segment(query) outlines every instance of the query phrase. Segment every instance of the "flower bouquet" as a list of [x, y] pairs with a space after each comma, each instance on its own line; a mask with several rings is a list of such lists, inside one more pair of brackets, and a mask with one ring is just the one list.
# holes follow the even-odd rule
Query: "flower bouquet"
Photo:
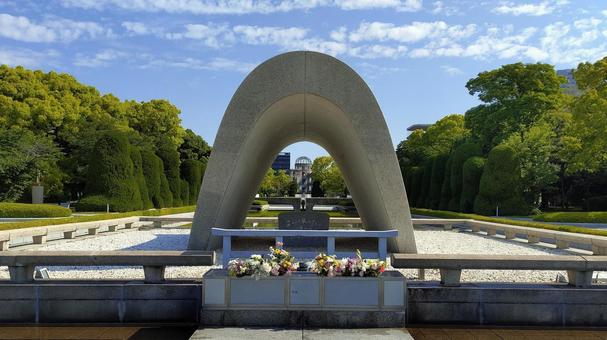
[[271, 266], [270, 275], [274, 276], [278, 276], [282, 275], [289, 274], [294, 271], [297, 271], [298, 265], [294, 257], [289, 254], [289, 252], [281, 248], [283, 243], [276, 243], [277, 248], [270, 247], [269, 260]]
[[283, 244], [277, 243], [277, 248], [270, 247], [270, 252], [266, 258], [261, 255], [251, 255], [249, 259], [235, 259], [228, 262], [228, 275], [235, 277], [251, 276], [255, 277], [276, 276], [285, 275], [297, 270], [298, 264], [293, 256], [290, 255], [287, 251], [280, 248]]
[[329, 255], [321, 253], [312, 261], [309, 270], [315, 273], [320, 276], [325, 276], [332, 277], [341, 274], [341, 262], [337, 259], [335, 255]]
[[372, 259], [363, 259], [360, 250], [357, 250], [355, 258], [343, 258], [341, 261], [341, 268], [342, 276], [379, 277], [385, 270], [385, 262], [383, 261]]

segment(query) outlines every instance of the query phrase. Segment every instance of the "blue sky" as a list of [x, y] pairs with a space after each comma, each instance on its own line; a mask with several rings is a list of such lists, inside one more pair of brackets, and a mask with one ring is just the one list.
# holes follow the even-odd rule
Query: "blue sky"
[[[603, 0], [521, 0], [517, 1], [435, 0], [242, 0], [0, 0], [0, 63], [71, 73], [81, 81], [123, 99], [148, 100], [154, 98], [167, 98], [182, 110], [183, 125], [194, 130], [212, 144], [224, 111], [233, 93], [249, 71], [261, 62], [279, 53], [294, 50], [314, 50], [334, 55], [347, 63], [361, 74], [374, 92], [383, 111], [395, 145], [407, 136], [406, 128], [411, 124], [433, 122], [447, 114], [464, 112], [478, 103], [464, 88], [466, 81], [480, 72], [514, 62], [546, 62], [561, 68], [572, 67], [583, 61], [594, 61], [607, 55], [607, 2]], [[299, 143], [289, 147], [293, 160], [302, 154], [313, 158], [327, 152], [311, 143]]]

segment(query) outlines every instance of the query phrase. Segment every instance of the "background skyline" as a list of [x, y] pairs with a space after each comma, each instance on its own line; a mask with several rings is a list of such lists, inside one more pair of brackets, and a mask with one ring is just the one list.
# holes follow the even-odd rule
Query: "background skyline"
[[[0, 1], [0, 64], [23, 65], [29, 68], [70, 73], [80, 81], [121, 98], [141, 101], [159, 98], [168, 99], [180, 109], [184, 126], [193, 130], [212, 144], [227, 104], [246, 74], [258, 64], [277, 54], [295, 50], [314, 50], [333, 55], [347, 63], [363, 77], [375, 95], [383, 112], [395, 146], [407, 136], [406, 127], [416, 123], [431, 123], [448, 114], [462, 113], [479, 102], [464, 88], [466, 81], [481, 72], [514, 62], [547, 62], [559, 69], [575, 67], [579, 62], [596, 60], [607, 55], [607, 5], [600, 0], [579, 2], [562, 0], [526, 1], [444, 1], [398, 0], [228, 1], [181, 0], [89, 0], [14, 1]], [[312, 143], [299, 143], [286, 148], [293, 160], [303, 155], [313, 158], [327, 153]]]

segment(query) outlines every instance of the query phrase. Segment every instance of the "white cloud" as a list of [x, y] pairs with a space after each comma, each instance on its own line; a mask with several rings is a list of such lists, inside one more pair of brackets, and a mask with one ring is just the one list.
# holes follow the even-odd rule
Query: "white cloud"
[[307, 30], [302, 28], [294, 27], [290, 27], [286, 28], [282, 27], [252, 26], [240, 25], [233, 28], [234, 32], [239, 35], [240, 40], [247, 44], [258, 45], [272, 45], [287, 46], [291, 44], [295, 41], [304, 39], [307, 34]]
[[362, 22], [357, 29], [349, 34], [349, 39], [353, 42], [370, 41], [374, 40], [381, 41], [386, 41], [391, 40], [406, 43], [416, 42], [427, 38], [446, 37], [453, 39], [459, 39], [471, 36], [476, 30], [476, 25], [472, 24], [464, 26], [459, 25], [451, 26], [442, 21], [434, 22], [413, 22], [407, 25], [397, 26], [391, 23], [377, 22]]
[[345, 10], [357, 10], [361, 9], [384, 8], [393, 8], [398, 11], [407, 12], [412, 12], [419, 11], [422, 7], [422, 0], [336, 0], [335, 5]]
[[460, 14], [460, 10], [458, 8], [451, 6], [446, 6], [444, 2], [445, 1], [435, 1], [433, 4], [433, 8], [431, 12], [434, 14], [439, 15], [444, 15], [449, 16], [453, 15]]
[[405, 54], [408, 49], [404, 46], [398, 46], [394, 47], [382, 45], [372, 45], [368, 46], [364, 46], [354, 47], [349, 49], [349, 54], [352, 56], [364, 59], [387, 58], [396, 58], [401, 56]]
[[333, 40], [341, 42], [345, 41], [347, 37], [347, 28], [344, 26], [342, 26], [337, 29], [332, 31], [331, 30], [330, 36]]
[[456, 67], [448, 65], [442, 65], [441, 68], [446, 73], [449, 75], [454, 76], [463, 74], [463, 71], [460, 69]]
[[310, 0], [306, 1], [298, 0], [61, 0], [62, 6], [79, 8], [100, 10], [117, 8], [125, 10], [145, 12], [187, 13], [200, 15], [211, 14], [235, 14], [288, 12], [298, 10], [307, 10], [320, 7], [336, 7], [346, 10], [354, 10], [380, 8], [391, 8], [399, 11], [408, 12], [419, 11], [422, 7], [422, 0]]
[[90, 22], [81, 22], [60, 18], [50, 18], [40, 23], [35, 23], [31, 21], [26, 17], [20, 16], [13, 16], [9, 14], [0, 14], [0, 36], [20, 41], [41, 43], [62, 42], [69, 42], [84, 37], [95, 38], [101, 36], [112, 36], [111, 30], [106, 30], [96, 23]]
[[153, 33], [151, 29], [145, 24], [141, 22], [134, 22], [126, 21], [122, 23], [122, 27], [124, 27], [127, 32], [133, 35], [144, 35]]
[[257, 64], [222, 58], [215, 58], [209, 61], [187, 57], [189, 58], [175, 59], [153, 59], [148, 62], [141, 65], [140, 68], [170, 67], [197, 70], [224, 71], [233, 71], [243, 73], [249, 73]]
[[605, 16], [607, 16], [607, 10], [603, 10], [601, 13]]
[[103, 50], [93, 55], [77, 54], [73, 65], [93, 68], [96, 67], [102, 67], [110, 65], [111, 62], [128, 56], [127, 53], [115, 50], [107, 49], [108, 50]]
[[228, 24], [219, 24], [209, 23], [207, 24], [189, 24], [185, 26], [185, 32], [177, 33], [170, 33], [166, 35], [167, 38], [175, 40], [184, 39], [189, 39], [200, 40], [206, 45], [213, 48], [219, 48], [233, 44], [235, 40], [234, 34]]
[[501, 14], [508, 14], [517, 16], [522, 15], [537, 16], [541, 16], [549, 14], [555, 11], [559, 7], [570, 3], [566, 0], [554, 0], [552, 1], [544, 1], [537, 3], [528, 3], [502, 2], [501, 5], [493, 9], [494, 12]]
[[43, 64], [47, 64], [51, 61], [57, 58], [60, 54], [56, 50], [36, 51], [25, 49], [19, 49], [11, 48], [9, 49], [0, 47], [0, 65], [4, 64], [12, 66], [23, 66], [32, 68], [41, 66]]

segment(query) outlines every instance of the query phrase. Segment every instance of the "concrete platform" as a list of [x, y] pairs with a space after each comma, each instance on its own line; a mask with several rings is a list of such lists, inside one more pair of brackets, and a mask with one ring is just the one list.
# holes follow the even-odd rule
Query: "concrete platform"
[[319, 329], [275, 328], [200, 328], [191, 336], [190, 340], [211, 339], [229, 339], [240, 340], [245, 339], [249, 340], [264, 339], [282, 339], [289, 340], [302, 339], [306, 340], [337, 339], [413, 339], [407, 330], [402, 328], [340, 329]]

